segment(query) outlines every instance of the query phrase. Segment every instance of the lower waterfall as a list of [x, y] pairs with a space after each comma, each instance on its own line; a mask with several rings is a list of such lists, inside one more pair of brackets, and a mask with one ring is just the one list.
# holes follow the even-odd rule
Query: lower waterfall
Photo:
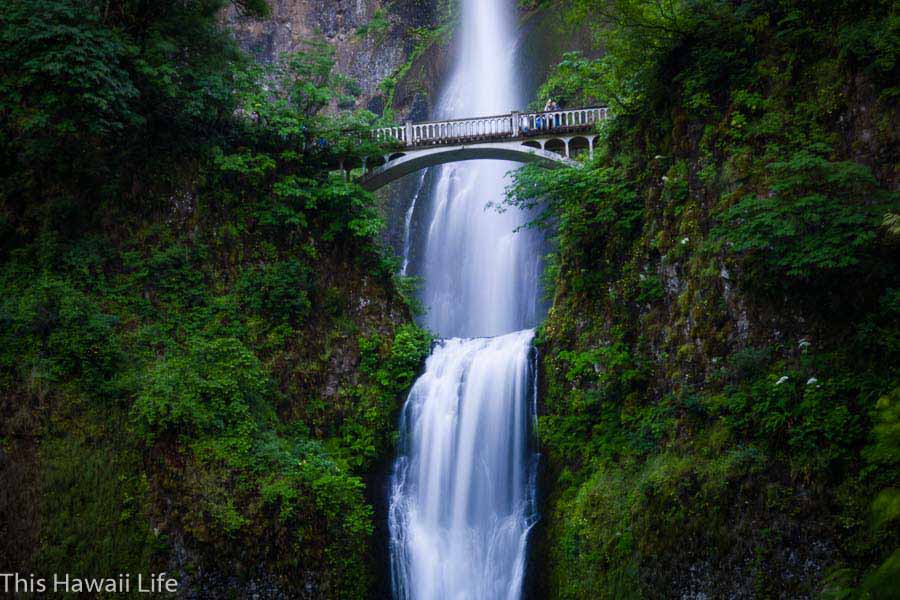
[[488, 598], [517, 599], [522, 591], [527, 535], [535, 520], [534, 483], [536, 460], [531, 454], [529, 441], [534, 415], [535, 382], [531, 345], [533, 330], [526, 330], [492, 338], [451, 339], [440, 342], [426, 363], [426, 371], [413, 386], [401, 417], [401, 434], [405, 442], [395, 468], [389, 517], [394, 591], [397, 598], [439, 599]]

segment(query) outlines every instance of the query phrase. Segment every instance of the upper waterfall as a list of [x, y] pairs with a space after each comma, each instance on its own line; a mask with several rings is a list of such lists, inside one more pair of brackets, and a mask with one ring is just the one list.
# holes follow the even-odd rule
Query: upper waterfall
[[[423, 303], [428, 310], [424, 325], [442, 337], [494, 336], [535, 326], [542, 316], [542, 305], [540, 301], [541, 240], [533, 231], [515, 231], [526, 222], [528, 216], [517, 210], [499, 212], [487, 205], [502, 202], [507, 180], [504, 174], [517, 167], [515, 163], [499, 161], [481, 161], [446, 165], [437, 170], [431, 198], [422, 208], [428, 212], [421, 220], [420, 232], [424, 237], [424, 255], [412, 271], [424, 278]], [[438, 116], [448, 118], [463, 115], [489, 115], [521, 109], [525, 103], [515, 66], [517, 43], [514, 27], [513, 3], [501, 0], [464, 0], [462, 10], [458, 61], [441, 95]]]

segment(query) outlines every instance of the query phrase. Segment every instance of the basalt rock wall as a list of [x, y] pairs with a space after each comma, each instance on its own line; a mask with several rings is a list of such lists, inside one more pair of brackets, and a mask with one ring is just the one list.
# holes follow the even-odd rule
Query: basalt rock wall
[[[386, 108], [396, 108], [396, 115], [404, 118], [414, 113], [415, 118], [423, 118], [431, 112], [430, 99], [435, 96], [436, 87], [442, 79], [447, 36], [436, 34], [441, 30], [447, 31], [452, 23], [455, 3], [450, 0], [403, 0], [396, 2], [381, 0], [270, 0], [270, 17], [263, 20], [242, 17], [234, 7], [225, 13], [224, 20], [241, 46], [262, 62], [273, 62], [283, 54], [300, 50], [306, 40], [318, 37], [323, 38], [334, 47], [337, 71], [355, 80], [361, 88], [356, 107], [370, 109], [377, 114], [383, 114]], [[427, 66], [428, 77], [418, 77], [424, 70], [419, 68], [414, 74], [418, 82], [415, 86], [406, 86], [406, 92], [395, 97], [393, 88], [409, 73], [413, 62]]]

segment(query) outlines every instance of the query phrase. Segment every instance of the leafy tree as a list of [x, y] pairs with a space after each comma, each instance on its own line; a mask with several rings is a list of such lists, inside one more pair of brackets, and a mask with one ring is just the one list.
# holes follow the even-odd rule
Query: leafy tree
[[313, 39], [305, 42], [301, 49], [288, 57], [286, 67], [289, 79], [289, 86], [286, 90], [292, 104], [303, 115], [311, 118], [333, 102], [344, 103], [358, 90], [350, 79], [334, 71], [334, 48], [323, 40]]

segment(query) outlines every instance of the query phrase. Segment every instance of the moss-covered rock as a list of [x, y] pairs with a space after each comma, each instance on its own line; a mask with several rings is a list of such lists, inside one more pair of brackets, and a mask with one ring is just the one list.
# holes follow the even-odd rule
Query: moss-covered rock
[[[896, 520], [874, 519], [897, 475], [897, 461], [874, 461], [872, 448], [881, 447], [878, 403], [888, 406], [898, 386], [896, 330], [897, 242], [880, 227], [885, 214], [897, 208], [897, 129], [873, 142], [874, 122], [898, 122], [891, 85], [852, 54], [859, 50], [875, 61], [883, 50], [849, 41], [862, 29], [878, 40], [897, 40], [896, 23], [875, 24], [876, 5], [848, 13], [838, 8], [762, 2], [743, 3], [737, 12], [727, 3], [684, 4], [672, 14], [613, 2], [600, 38], [608, 53], [599, 60], [571, 55], [550, 78], [541, 93], [581, 103], [609, 102], [617, 116], [602, 128], [598, 157], [579, 171], [540, 172], [527, 167], [517, 177], [514, 202], [546, 198], [546, 221], [557, 228], [554, 305], [539, 335], [542, 382], [540, 434], [547, 460], [544, 487], [548, 492], [533, 562], [540, 597], [578, 598], [663, 597], [880, 597], [898, 574], [892, 557], [900, 539]], [[573, 2], [576, 14], [588, 19], [589, 2]]]

